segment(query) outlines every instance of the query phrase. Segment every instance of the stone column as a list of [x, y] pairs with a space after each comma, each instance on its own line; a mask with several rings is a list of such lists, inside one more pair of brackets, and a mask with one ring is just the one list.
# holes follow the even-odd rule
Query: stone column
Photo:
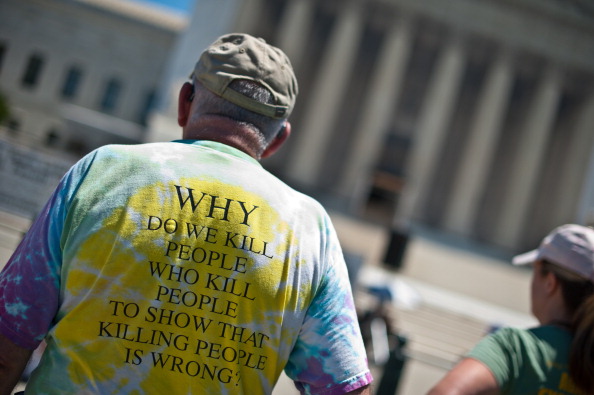
[[316, 175], [323, 163], [324, 155], [331, 138], [333, 123], [339, 112], [342, 98], [348, 90], [349, 79], [361, 37], [362, 23], [360, 1], [350, 1], [340, 8], [341, 12], [321, 62], [320, 71], [316, 76], [311, 95], [306, 108], [303, 125], [299, 132], [303, 134], [295, 147], [293, 158], [287, 169], [291, 178], [303, 185], [315, 185], [317, 177]]
[[368, 96], [362, 99], [362, 120], [356, 130], [356, 134], [352, 145], [357, 148], [345, 163], [346, 167], [341, 183], [341, 187], [343, 195], [352, 197], [353, 206], [358, 207], [369, 187], [369, 179], [376, 160], [376, 155], [387, 131], [393, 114], [397, 107], [397, 102], [412, 43], [410, 20], [406, 18], [402, 18], [389, 27], [376, 67], [374, 71]]
[[481, 195], [488, 183], [488, 175], [496, 148], [497, 139], [503, 119], [513, 80], [513, 74], [511, 68], [510, 56], [506, 51], [495, 59], [488, 72], [485, 85], [480, 95], [478, 105], [470, 126], [470, 134], [463, 153], [459, 172], [455, 177], [445, 221], [445, 228], [468, 237], [472, 232], [473, 221], [476, 215]]
[[[587, 98], [581, 111], [578, 122], [576, 126], [577, 130], [567, 156], [567, 171], [560, 183], [560, 188], [568, 193], [562, 196], [567, 196], [568, 202], [573, 200], [573, 196], [580, 196], [577, 200], [577, 213], [568, 213], [565, 217], [574, 218], [573, 220], [581, 224], [594, 225], [594, 135], [593, 131], [594, 127], [594, 94], [590, 94]], [[571, 203], [563, 202], [564, 203], [559, 205], [565, 207]], [[587, 167], [583, 169], [585, 162]]]
[[[262, 12], [263, 4], [263, 0], [241, 0], [241, 5], [239, 11], [236, 15], [236, 19], [233, 28], [233, 32], [244, 32], [249, 33], [253, 31], [255, 26], [258, 22], [260, 16]], [[197, 0], [198, 4], [204, 0]]]
[[281, 21], [279, 25], [279, 46], [288, 56], [295, 70], [298, 70], [301, 65], [301, 60], [304, 55], [306, 47], [306, 42], [307, 34], [313, 21], [313, 0], [289, 0]]
[[454, 35], [442, 50], [438, 60], [419, 116], [407, 167], [407, 175], [405, 187], [393, 221], [395, 227], [406, 227], [424, 204], [430, 185], [431, 177], [438, 160], [438, 156], [444, 140], [456, 100], [465, 63], [465, 55], [460, 36]]
[[552, 125], [557, 113], [557, 107], [560, 95], [560, 76], [557, 69], [549, 67], [541, 79], [535, 93], [533, 101], [527, 110], [524, 126], [520, 129], [522, 134], [519, 140], [517, 153], [514, 161], [515, 165], [503, 201], [502, 210], [496, 230], [495, 241], [502, 246], [513, 248], [521, 241], [526, 214], [533, 199], [538, 198], [534, 193], [538, 180], [539, 173], [546, 150]]
[[590, 147], [591, 151], [590, 155], [589, 162], [584, 184], [579, 201], [579, 205], [576, 219], [576, 223], [592, 226], [594, 226], [594, 147]]

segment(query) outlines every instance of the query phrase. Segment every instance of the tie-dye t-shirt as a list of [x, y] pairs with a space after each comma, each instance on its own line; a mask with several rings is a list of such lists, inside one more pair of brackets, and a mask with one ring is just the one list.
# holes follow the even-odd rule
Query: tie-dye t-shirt
[[263, 169], [257, 161], [233, 148], [209, 141], [177, 141], [168, 143], [102, 147], [83, 158], [66, 175], [0, 276], [0, 331], [18, 345], [34, 349], [44, 337], [48, 346], [26, 389], [37, 393], [164, 394], [201, 394], [270, 393], [283, 368], [302, 392], [331, 394], [351, 391], [371, 382], [359, 330], [344, 259], [329, 217], [316, 201], [292, 189]]

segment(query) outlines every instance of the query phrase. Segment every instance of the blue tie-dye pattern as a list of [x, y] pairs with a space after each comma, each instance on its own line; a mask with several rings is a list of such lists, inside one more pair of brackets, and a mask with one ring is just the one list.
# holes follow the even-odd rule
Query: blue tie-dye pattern
[[15, 318], [18, 319], [25, 320], [27, 319], [27, 315], [25, 314], [29, 308], [30, 307], [25, 304], [19, 299], [21, 298], [17, 298], [15, 303], [9, 303], [5, 304], [6, 312], [11, 315]]
[[[36, 348], [48, 331], [58, 308], [59, 293], [61, 256], [57, 247], [52, 253], [52, 245], [59, 245], [60, 233], [60, 226], [51, 225], [50, 207], [53, 207], [53, 212], [58, 212], [63, 209], [62, 199], [57, 191], [52, 196], [17, 248], [0, 275], [0, 331], [20, 346], [31, 349]], [[15, 316], [7, 312], [7, 307], [21, 304], [27, 306], [27, 310], [31, 309], [36, 314]], [[61, 183], [57, 190], [62, 187], [67, 175]], [[8, 320], [6, 313], [10, 316]]]

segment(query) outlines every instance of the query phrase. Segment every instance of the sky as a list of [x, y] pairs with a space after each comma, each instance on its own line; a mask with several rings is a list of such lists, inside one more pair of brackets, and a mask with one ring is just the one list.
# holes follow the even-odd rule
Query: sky
[[190, 12], [193, 4], [196, 0], [134, 0], [134, 1], [146, 3], [150, 3], [171, 8], [177, 11], [186, 12]]

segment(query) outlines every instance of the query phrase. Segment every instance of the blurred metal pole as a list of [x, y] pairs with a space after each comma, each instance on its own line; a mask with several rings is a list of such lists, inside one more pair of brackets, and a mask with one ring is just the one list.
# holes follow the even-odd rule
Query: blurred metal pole
[[384, 366], [382, 375], [375, 395], [393, 395], [397, 394], [400, 381], [408, 358], [404, 352], [405, 351], [407, 339], [399, 335], [393, 335], [397, 336], [398, 342], [397, 346], [392, 348], [390, 351], [389, 357]]

